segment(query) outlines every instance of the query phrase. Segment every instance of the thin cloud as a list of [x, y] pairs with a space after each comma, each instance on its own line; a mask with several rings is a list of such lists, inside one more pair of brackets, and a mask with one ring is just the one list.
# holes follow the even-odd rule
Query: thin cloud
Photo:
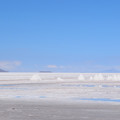
[[49, 65], [46, 67], [51, 68], [57, 68], [57, 66], [55, 65]]
[[21, 61], [0, 61], [0, 68], [6, 70], [12, 70], [21, 65]]
[[56, 68], [61, 69], [68, 68], [66, 66], [62, 66], [61, 64], [61, 66], [53, 65], [48, 65], [47, 68]]

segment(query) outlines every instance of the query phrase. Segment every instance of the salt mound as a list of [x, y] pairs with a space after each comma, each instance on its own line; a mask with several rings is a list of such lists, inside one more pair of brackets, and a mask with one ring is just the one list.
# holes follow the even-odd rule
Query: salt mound
[[37, 74], [36, 74], [32, 76], [30, 80], [34, 81], [38, 81], [42, 80], [41, 77]]
[[96, 80], [104, 80], [104, 78], [102, 74], [96, 74], [93, 79]]
[[63, 81], [63, 79], [59, 77], [58, 76], [57, 80]]
[[115, 79], [114, 76], [112, 76], [108, 75], [107, 78], [107, 80], [114, 80]]
[[108, 75], [106, 79], [109, 80], [115, 81], [119, 81], [120, 80], [120, 76], [118, 75]]
[[91, 76], [90, 75], [89, 80], [93, 80], [94, 78], [95, 77]]
[[83, 75], [79, 75], [78, 80], [85, 80], [84, 76]]

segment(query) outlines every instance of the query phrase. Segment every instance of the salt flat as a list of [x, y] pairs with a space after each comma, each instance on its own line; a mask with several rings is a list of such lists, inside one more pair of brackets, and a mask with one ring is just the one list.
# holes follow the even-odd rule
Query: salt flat
[[[37, 119], [47, 120], [48, 118], [52, 120], [70, 120], [84, 120], [118, 120], [120, 116], [119, 114], [120, 110], [120, 74], [100, 73], [0, 73], [0, 97], [1, 103], [0, 108], [0, 115], [3, 120], [20, 120], [20, 119], [24, 120], [28, 119], [30, 120], [34, 119], [39, 120]], [[5, 113], [9, 113], [7, 117], [5, 117]]]
[[47, 102], [43, 101], [33, 102], [22, 101], [6, 100], [1, 100], [0, 103], [0, 120], [119, 120], [120, 118], [120, 105], [104, 104], [100, 103], [98, 104], [92, 103], [88, 103], [82, 104], [84, 103], [74, 104], [56, 103]]
[[67, 73], [1, 73], [0, 76], [0, 98], [2, 99], [6, 98], [11, 99], [19, 99], [30, 100], [34, 99], [39, 100], [39, 99], [64, 101], [71, 102], [85, 101], [94, 101], [109, 102], [113, 102], [120, 103], [120, 74], [114, 74], [106, 73], [108, 74], [94, 73]]

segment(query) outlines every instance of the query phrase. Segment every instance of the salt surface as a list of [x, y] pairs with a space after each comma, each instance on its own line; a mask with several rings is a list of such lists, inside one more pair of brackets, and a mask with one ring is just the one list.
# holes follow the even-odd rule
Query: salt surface
[[101, 73], [91, 74], [83, 73], [85, 74], [79, 73], [43, 73], [45, 74], [37, 73], [7, 73], [3, 74], [4, 73], [0, 74], [0, 99], [5, 99], [9, 98], [16, 99], [29, 99], [27, 100], [34, 99], [41, 99], [62, 100], [66, 100], [68, 101], [73, 100], [75, 103], [74, 98], [79, 98], [79, 100], [93, 100], [94, 102], [98, 100], [105, 100], [108, 102], [119, 102], [120, 96], [120, 74], [103, 74]]

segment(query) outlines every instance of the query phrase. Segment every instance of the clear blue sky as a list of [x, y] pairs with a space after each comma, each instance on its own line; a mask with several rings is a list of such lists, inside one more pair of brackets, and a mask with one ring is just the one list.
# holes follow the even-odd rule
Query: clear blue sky
[[115, 71], [120, 71], [120, 0], [0, 0], [0, 64], [1, 68], [12, 71], [31, 71], [50, 70], [56, 72], [105, 72], [110, 70]]

